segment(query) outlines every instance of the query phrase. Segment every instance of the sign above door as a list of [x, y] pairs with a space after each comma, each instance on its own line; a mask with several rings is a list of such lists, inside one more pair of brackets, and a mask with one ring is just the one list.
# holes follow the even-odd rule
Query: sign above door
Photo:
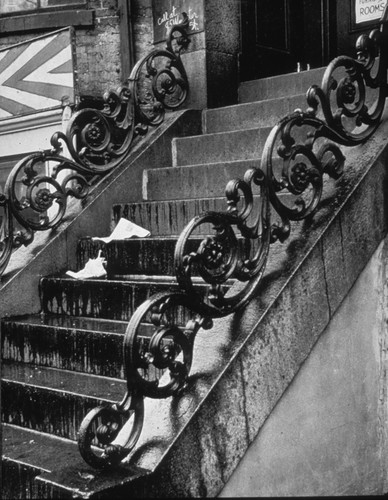
[[355, 0], [355, 23], [358, 24], [372, 21], [380, 19], [383, 13], [387, 0]]

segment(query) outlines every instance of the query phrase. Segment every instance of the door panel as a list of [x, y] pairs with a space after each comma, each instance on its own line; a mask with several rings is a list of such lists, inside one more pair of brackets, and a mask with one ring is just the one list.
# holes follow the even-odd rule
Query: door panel
[[242, 52], [240, 62], [241, 80], [248, 80], [297, 71], [298, 63], [301, 70], [306, 69], [308, 64], [311, 68], [323, 65], [328, 58], [330, 50], [328, 46], [328, 27], [329, 4], [333, 4], [332, 0], [241, 0], [241, 38]]

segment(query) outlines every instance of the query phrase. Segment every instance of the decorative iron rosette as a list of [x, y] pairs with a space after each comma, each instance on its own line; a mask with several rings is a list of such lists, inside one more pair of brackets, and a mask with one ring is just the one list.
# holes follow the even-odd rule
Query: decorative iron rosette
[[58, 133], [57, 138], [63, 140], [75, 161], [89, 169], [91, 174], [108, 172], [115, 168], [127, 155], [136, 136], [146, 134], [149, 125], [156, 126], [163, 122], [166, 110], [177, 109], [185, 100], [188, 93], [188, 80], [180, 55], [182, 49], [187, 48], [189, 41], [185, 33], [188, 22], [187, 15], [183, 14], [184, 19], [182, 23], [174, 26], [168, 36], [166, 48], [153, 50], [139, 61], [133, 68], [126, 84], [105, 94], [100, 108], [79, 106], [78, 110], [69, 120], [66, 133]]
[[[179, 236], [175, 251], [175, 266], [177, 280], [182, 290], [202, 304], [203, 316], [216, 317], [227, 315], [245, 305], [250, 299], [264, 271], [270, 244], [270, 221], [268, 189], [267, 180], [262, 169], [248, 169], [243, 179], [231, 180], [226, 187], [226, 198], [229, 209], [225, 212], [207, 212], [192, 219]], [[207, 286], [206, 294], [198, 285], [198, 278]]]
[[82, 108], [82, 102], [75, 113], [71, 116], [65, 133], [57, 132], [56, 140], [62, 140], [66, 145], [73, 159], [79, 164], [88, 169], [90, 174], [103, 174], [113, 170], [128, 152], [133, 141], [135, 113], [133, 97], [127, 85], [116, 90], [112, 90], [104, 94], [101, 109], [86, 107]]
[[1, 223], [0, 236], [0, 274], [4, 271], [8, 263], [13, 249], [28, 244], [33, 240], [35, 231], [42, 231], [57, 227], [62, 220], [67, 208], [69, 197], [80, 199], [86, 196], [90, 187], [84, 175], [86, 170], [69, 159], [58, 155], [54, 150], [31, 154], [18, 162], [12, 170], [6, 181], [4, 192], [0, 199], [0, 205], [4, 210], [4, 215]]
[[190, 41], [186, 35], [186, 29], [188, 25], [188, 16], [183, 12], [183, 23], [173, 26], [169, 33], [165, 50], [157, 49], [152, 51], [135, 65], [128, 80], [131, 94], [133, 98], [136, 111], [136, 131], [146, 130], [149, 125], [158, 125], [163, 122], [166, 110], [175, 110], [186, 100], [189, 88], [187, 75], [180, 55], [182, 50], [187, 48]]
[[181, 291], [157, 293], [139, 307], [131, 318], [124, 337], [123, 352], [124, 366], [127, 383], [127, 392], [122, 402], [94, 408], [86, 416], [81, 424], [78, 436], [78, 446], [83, 459], [90, 465], [99, 469], [115, 466], [131, 453], [141, 434], [144, 416], [144, 397], [165, 398], [177, 393], [185, 388], [192, 362], [194, 339], [199, 328], [211, 328], [212, 322], [202, 317], [199, 312], [193, 312], [196, 308], [194, 301]]
[[326, 68], [322, 81], [321, 87], [313, 86], [307, 91], [307, 99], [312, 111], [316, 114], [320, 103], [326, 124], [331, 130], [333, 134], [332, 139], [341, 144], [350, 146], [362, 143], [372, 135], [380, 123], [387, 95], [387, 70], [388, 56], [387, 52], [388, 36], [388, 9], [386, 5], [379, 29], [372, 30], [369, 35], [363, 34], [358, 38], [356, 45], [357, 59], [346, 56], [336, 57]]
[[194, 340], [199, 328], [210, 328], [213, 324], [201, 316], [201, 303], [196, 304], [194, 299], [179, 291], [168, 291], [155, 294], [143, 303], [134, 313], [129, 323], [125, 334], [123, 351], [126, 375], [129, 385], [136, 388], [139, 393], [146, 397], [157, 398], [165, 398], [177, 393], [184, 388], [191, 368]]
[[324, 173], [337, 180], [343, 172], [345, 158], [338, 146], [327, 139], [333, 137], [333, 131], [310, 110], [306, 112], [297, 110], [280, 121], [272, 130], [265, 144], [261, 161], [261, 165], [269, 180], [269, 195], [271, 204], [280, 217], [280, 221], [272, 222], [271, 235], [271, 241], [284, 241], [290, 235], [290, 220], [301, 220], [313, 215], [318, 208], [322, 196]]

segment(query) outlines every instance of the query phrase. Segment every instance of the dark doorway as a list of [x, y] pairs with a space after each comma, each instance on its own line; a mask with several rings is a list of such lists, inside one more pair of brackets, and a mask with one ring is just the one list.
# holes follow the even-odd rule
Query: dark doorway
[[241, 0], [241, 49], [240, 70], [241, 80], [249, 80], [282, 74], [323, 66], [333, 57], [336, 44], [336, 2], [331, 0]]

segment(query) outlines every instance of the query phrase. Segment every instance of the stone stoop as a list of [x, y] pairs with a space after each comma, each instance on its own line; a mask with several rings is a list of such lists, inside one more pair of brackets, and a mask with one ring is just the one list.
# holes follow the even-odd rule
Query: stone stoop
[[[240, 105], [203, 112], [203, 135], [173, 138], [171, 166], [145, 168], [142, 173], [142, 202], [138, 193], [111, 204], [111, 230], [122, 216], [150, 230], [151, 237], [104, 244], [91, 239], [93, 227], [77, 241], [77, 268], [81, 268], [102, 249], [107, 260], [107, 278], [76, 281], [65, 275], [66, 268], [41, 278], [39, 288], [40, 312], [25, 310], [20, 315], [2, 318], [2, 415], [3, 427], [2, 498], [55, 498], [202, 497], [218, 495], [275, 405], [288, 386], [386, 231], [387, 202], [385, 165], [388, 159], [388, 150], [385, 146], [388, 128], [385, 122], [369, 144], [346, 151], [347, 163], [353, 165], [341, 180], [341, 189], [337, 190], [333, 180], [325, 185], [325, 206], [312, 221], [294, 224], [288, 243], [273, 245], [260, 294], [240, 313], [215, 321], [211, 331], [199, 331], [195, 344], [193, 365], [187, 389], [181, 395], [161, 400], [146, 399], [144, 428], [139, 441], [127, 461], [112, 471], [97, 471], [84, 463], [78, 452], [76, 441], [79, 425], [88, 411], [102, 403], [120, 401], [125, 392], [122, 343], [127, 323], [134, 310], [153, 293], [176, 288], [173, 255], [177, 236], [193, 216], [205, 210], [226, 210], [223, 191], [228, 180], [242, 176], [247, 168], [258, 165], [263, 144], [271, 127], [286, 114], [304, 105], [304, 93], [311, 83], [319, 83], [321, 77], [305, 82], [306, 73], [289, 76], [304, 89], [275, 77], [271, 95], [269, 78], [255, 83], [266, 87], [265, 101], [258, 101], [253, 81], [240, 86]], [[291, 92], [278, 99], [276, 81]], [[184, 324], [189, 318], [186, 311], [176, 317], [177, 324]], [[142, 335], [149, 336], [148, 326], [144, 325]], [[52, 251], [46, 258], [56, 258]]]

